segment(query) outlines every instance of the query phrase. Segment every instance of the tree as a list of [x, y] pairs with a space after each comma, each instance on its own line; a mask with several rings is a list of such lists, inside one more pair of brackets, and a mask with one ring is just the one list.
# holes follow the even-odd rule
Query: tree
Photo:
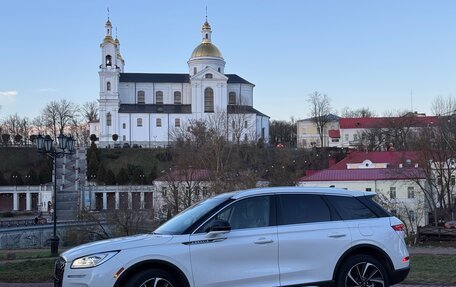
[[356, 109], [353, 109], [349, 107], [345, 107], [342, 111], [341, 116], [345, 118], [366, 118], [375, 117], [377, 116], [375, 112], [369, 109], [371, 108], [367, 107], [364, 107]]
[[118, 134], [114, 134], [113, 133], [112, 138], [115, 143], [117, 141], [119, 137]]
[[7, 146], [10, 142], [10, 135], [5, 133], [1, 135], [2, 139], [2, 142], [4, 146]]
[[91, 101], [84, 103], [81, 107], [81, 111], [86, 121], [89, 122], [93, 121], [98, 120], [98, 102], [96, 101]]
[[438, 96], [433, 102], [431, 106], [431, 110], [434, 115], [440, 116], [444, 116], [451, 115], [456, 113], [456, 98], [453, 96], [444, 97], [442, 96]]
[[8, 183], [4, 176], [3, 172], [0, 171], [0, 186], [4, 186], [9, 184]]
[[98, 140], [97, 136], [95, 134], [91, 134], [90, 137], [91, 144], [95, 144], [93, 143]]
[[45, 184], [51, 182], [52, 182], [52, 166], [49, 164], [45, 165], [42, 165], [39, 171], [39, 176], [38, 174], [40, 184]]
[[127, 170], [125, 168], [121, 168], [118, 173], [116, 177], [115, 176], [117, 184], [122, 185], [124, 185], [130, 182], [130, 181]]
[[106, 173], [104, 181], [106, 185], [115, 185], [116, 183], [116, 178], [112, 170], [110, 168]]
[[98, 169], [97, 171], [96, 178], [98, 184], [106, 183], [105, 182], [106, 176], [106, 171], [103, 164], [101, 164]]
[[77, 109], [75, 104], [65, 99], [58, 101], [52, 101], [46, 105], [43, 110], [43, 114], [44, 120], [46, 124], [51, 130], [53, 134], [55, 141], [58, 133], [64, 133], [67, 126], [68, 127], [72, 118], [76, 116]]
[[323, 136], [324, 138], [324, 131], [326, 126], [331, 120], [328, 116], [331, 112], [330, 98], [326, 94], [322, 94], [316, 91], [308, 96], [308, 102], [310, 106], [310, 115], [312, 119], [316, 126], [320, 139], [320, 144], [322, 148], [324, 145]]
[[90, 152], [89, 151], [89, 156], [87, 159], [87, 169], [86, 176], [89, 178], [94, 175], [98, 177], [97, 172], [99, 167], [99, 163], [96, 152], [94, 151]]
[[279, 121], [275, 120], [271, 122], [269, 129], [270, 135], [270, 143], [275, 146], [280, 143], [288, 146], [292, 146], [292, 147], [296, 146], [297, 136], [296, 137], [297, 128], [296, 123], [293, 118], [289, 121]]

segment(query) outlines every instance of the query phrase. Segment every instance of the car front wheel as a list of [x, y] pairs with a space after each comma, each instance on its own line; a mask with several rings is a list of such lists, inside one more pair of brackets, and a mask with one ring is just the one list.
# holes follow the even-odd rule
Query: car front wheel
[[177, 283], [176, 279], [173, 278], [167, 271], [155, 269], [149, 269], [151, 270], [146, 270], [138, 272], [130, 278], [125, 286], [128, 287], [181, 287]]
[[345, 261], [338, 275], [336, 285], [338, 287], [389, 287], [388, 275], [385, 268], [379, 261], [372, 257], [367, 255], [357, 255], [352, 257]]

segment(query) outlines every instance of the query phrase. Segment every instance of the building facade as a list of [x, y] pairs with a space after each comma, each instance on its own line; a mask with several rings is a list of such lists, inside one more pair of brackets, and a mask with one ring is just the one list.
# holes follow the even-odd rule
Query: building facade
[[269, 117], [253, 108], [253, 93], [254, 85], [236, 74], [225, 74], [225, 61], [220, 51], [212, 42], [212, 32], [211, 27], [207, 21], [201, 27], [202, 41], [193, 51], [187, 63], [189, 72], [184, 74], [144, 73], [124, 73], [125, 62], [120, 52], [120, 41], [112, 38], [112, 23], [108, 20], [105, 26], [106, 34], [101, 46], [101, 63], [99, 73], [100, 84], [99, 107], [99, 146], [114, 146], [112, 135], [117, 134], [119, 139], [115, 143], [134, 145], [145, 147], [164, 146], [170, 144], [174, 130], [186, 128], [192, 120], [207, 120], [211, 117], [223, 117], [227, 127], [226, 136], [228, 140], [253, 142], [262, 139], [267, 142], [269, 133]]

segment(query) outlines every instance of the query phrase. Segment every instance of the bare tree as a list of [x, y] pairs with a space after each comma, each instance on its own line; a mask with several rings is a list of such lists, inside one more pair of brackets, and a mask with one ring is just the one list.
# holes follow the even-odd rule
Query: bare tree
[[55, 140], [58, 133], [64, 133], [66, 128], [68, 127], [72, 119], [76, 114], [77, 109], [75, 104], [65, 99], [58, 101], [52, 101], [46, 105], [43, 111], [43, 114], [46, 124], [51, 130]]
[[375, 112], [369, 109], [371, 108], [367, 107], [364, 107], [356, 109], [353, 109], [349, 107], [344, 107], [342, 111], [341, 116], [345, 118], [362, 118], [375, 117], [377, 116]]
[[322, 94], [316, 91], [308, 95], [308, 102], [310, 106], [310, 115], [316, 126], [318, 133], [320, 137], [320, 144], [322, 148], [325, 145], [323, 140], [324, 136], [324, 131], [326, 126], [331, 120], [328, 116], [331, 112], [330, 98], [326, 94]]
[[434, 115], [441, 116], [449, 115], [454, 114], [456, 113], [456, 98], [453, 96], [444, 97], [442, 96], [438, 96], [433, 102], [431, 106], [431, 110]]
[[87, 122], [98, 120], [98, 102], [96, 101], [90, 101], [83, 104], [80, 109], [83, 116]]

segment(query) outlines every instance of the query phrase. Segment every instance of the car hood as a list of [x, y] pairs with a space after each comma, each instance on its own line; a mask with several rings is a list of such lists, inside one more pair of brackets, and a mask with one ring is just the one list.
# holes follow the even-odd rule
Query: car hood
[[119, 250], [123, 250], [133, 248], [137, 248], [158, 245], [163, 244], [171, 240], [174, 236], [170, 235], [143, 234], [139, 235], [131, 236], [98, 241], [78, 246], [67, 251], [60, 255], [68, 262], [80, 257], [92, 254], [105, 252]]

